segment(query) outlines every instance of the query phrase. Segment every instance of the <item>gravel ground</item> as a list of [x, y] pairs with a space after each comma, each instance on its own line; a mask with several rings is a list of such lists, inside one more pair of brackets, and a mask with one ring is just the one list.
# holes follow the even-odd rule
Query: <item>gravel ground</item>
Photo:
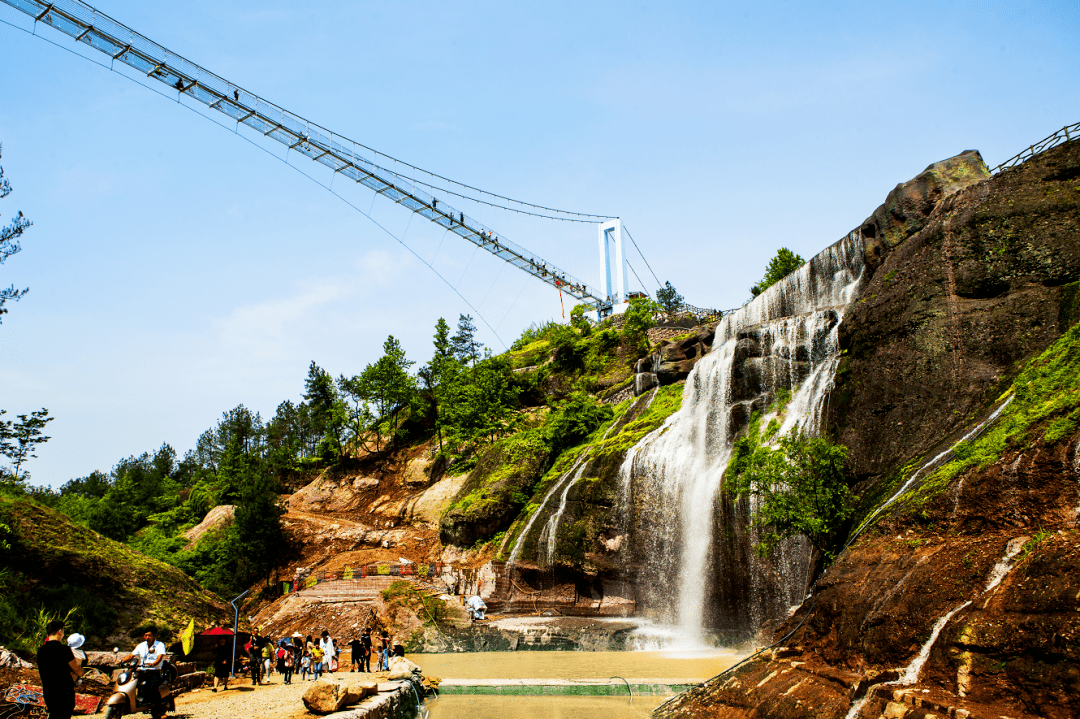
[[[313, 681], [295, 678], [291, 685], [283, 685], [280, 675], [275, 674], [268, 684], [255, 687], [246, 679], [230, 682], [230, 690], [214, 693], [208, 688], [199, 689], [179, 695], [176, 700], [176, 712], [168, 714], [169, 719], [313, 719], [316, 715], [307, 712], [302, 702], [302, 696]], [[344, 684], [370, 679], [374, 681], [385, 681], [386, 672], [366, 673], [338, 672], [333, 674], [323, 675], [323, 679]], [[104, 717], [104, 706], [100, 713], [93, 716]], [[148, 718], [149, 714], [133, 715]]]

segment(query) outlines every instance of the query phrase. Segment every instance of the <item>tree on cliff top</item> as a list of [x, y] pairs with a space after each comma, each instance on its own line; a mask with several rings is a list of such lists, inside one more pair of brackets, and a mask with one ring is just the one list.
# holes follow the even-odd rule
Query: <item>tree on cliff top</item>
[[670, 281], [667, 281], [664, 287], [657, 290], [656, 295], [657, 301], [668, 315], [672, 317], [683, 308], [685, 304], [684, 297], [680, 295]]
[[[31, 224], [20, 211], [6, 227], [0, 227], [0, 264], [4, 263], [7, 258], [19, 252], [21, 248], [18, 239]], [[9, 311], [3, 307], [8, 300], [17, 301], [28, 292], [28, 287], [18, 291], [14, 285], [7, 288], [0, 288], [0, 322], [3, 314]], [[2, 166], [0, 166], [0, 200], [8, 196], [12, 191], [10, 183], [4, 176]], [[0, 146], [0, 154], [2, 154], [2, 146]]]
[[770, 261], [763, 278], [759, 283], [750, 288], [751, 293], [755, 298], [769, 287], [801, 267], [806, 261], [786, 247], [781, 247]]

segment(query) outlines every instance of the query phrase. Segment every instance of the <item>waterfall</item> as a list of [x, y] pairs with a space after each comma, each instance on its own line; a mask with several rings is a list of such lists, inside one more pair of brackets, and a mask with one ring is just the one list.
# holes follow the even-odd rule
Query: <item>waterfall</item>
[[[517, 538], [511, 550], [507, 564], [508, 572], [518, 562], [522, 548], [536, 521], [543, 512], [552, 496], [561, 488], [563, 489], [558, 508], [545, 524], [538, 541], [539, 554], [538, 559], [538, 566], [544, 566], [544, 559], [548, 567], [553, 564], [556, 545], [558, 525], [566, 508], [569, 491], [585, 471], [592, 454], [589, 448], [582, 452], [569, 469], [558, 478], [534, 512]], [[629, 408], [626, 416], [631, 416], [631, 412], [644, 401], [646, 411], [657, 394], [658, 388], [645, 397], [639, 397]], [[620, 425], [620, 421], [614, 421], [606, 430], [597, 444], [602, 444], [616, 427]]]
[[785, 541], [768, 561], [760, 559], [753, 548], [758, 536], [748, 520], [755, 508], [749, 499], [735, 501], [718, 491], [737, 436], [748, 425], [753, 412], [767, 413], [779, 391], [795, 391], [782, 416], [782, 433], [798, 429], [815, 434], [839, 359], [838, 325], [859, 287], [863, 272], [862, 240], [855, 231], [739, 309], [725, 316], [717, 327], [712, 351], [701, 359], [687, 378], [680, 410], [628, 452], [621, 468], [622, 504], [627, 507], [639, 587], [647, 613], [676, 626], [690, 643], [703, 643], [709, 630], [746, 636], [802, 599], [810, 550], [803, 539]]
[[922, 669], [929, 657], [932, 648], [941, 632], [954, 615], [971, 604], [969, 600], [955, 608], [939, 619], [933, 627], [930, 638], [923, 645], [918, 654], [907, 667], [903, 668], [897, 681], [899, 685], [910, 686], [917, 682]]

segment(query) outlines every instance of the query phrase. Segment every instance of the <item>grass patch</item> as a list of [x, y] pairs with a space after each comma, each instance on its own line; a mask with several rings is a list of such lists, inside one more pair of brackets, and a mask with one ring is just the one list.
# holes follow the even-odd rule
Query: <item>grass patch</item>
[[968, 470], [984, 468], [999, 460], [1006, 450], [1041, 438], [1048, 443], [1054, 443], [1072, 434], [1080, 420], [1080, 325], [1074, 325], [1039, 356], [1029, 361], [998, 401], [1005, 401], [1011, 393], [1014, 398], [995, 423], [981, 436], [969, 442], [961, 442], [954, 447], [952, 459], [928, 476], [925, 482], [908, 496], [909, 507], [919, 507], [946, 490], [955, 477]]

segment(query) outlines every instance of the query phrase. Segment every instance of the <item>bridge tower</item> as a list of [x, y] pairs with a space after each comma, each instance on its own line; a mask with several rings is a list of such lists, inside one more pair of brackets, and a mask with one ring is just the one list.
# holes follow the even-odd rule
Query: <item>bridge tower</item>
[[[608, 307], [598, 307], [599, 318], [602, 319], [614, 311], [621, 311], [627, 301], [626, 290], [626, 266], [623, 245], [621, 220], [617, 218], [598, 225], [600, 272], [602, 285], [601, 290], [607, 295]], [[615, 265], [614, 269], [615, 279], [615, 287], [613, 287], [611, 248], [614, 243]]]

